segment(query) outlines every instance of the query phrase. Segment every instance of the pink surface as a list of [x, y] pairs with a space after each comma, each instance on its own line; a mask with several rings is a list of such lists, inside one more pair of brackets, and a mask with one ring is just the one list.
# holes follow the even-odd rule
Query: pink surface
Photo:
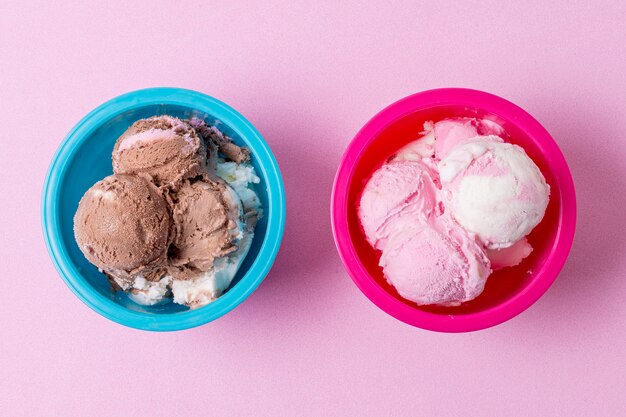
[[[4, 122], [0, 168], [3, 172], [0, 249], [6, 266], [2, 275], [4, 299], [0, 306], [0, 416], [93, 415], [321, 415], [517, 415], [619, 416], [626, 407], [626, 302], [626, 228], [624, 182], [626, 178], [626, 49], [625, 2], [613, 0], [600, 5], [579, 1], [532, 1], [525, 5], [394, 2], [314, 5], [310, 2], [222, 2], [219, 6], [194, 2], [178, 8], [173, 3], [150, 10], [154, 2], [107, 2], [109, 6], [63, 2], [4, 1], [0, 7], [0, 108]], [[364, 297], [344, 272], [332, 241], [328, 209], [332, 179], [341, 154], [358, 129], [382, 107], [413, 92], [443, 86], [465, 86], [494, 92], [525, 108], [549, 130], [565, 154], [576, 182], [579, 211], [577, 234], [569, 261], [549, 292], [525, 313], [498, 327], [472, 334], [439, 334], [412, 328], [386, 315]], [[223, 319], [200, 328], [175, 334], [155, 334], [126, 329], [99, 316], [75, 298], [56, 273], [45, 251], [39, 219], [40, 193], [47, 164], [63, 136], [87, 112], [105, 100], [131, 89], [165, 85], [185, 87], [208, 93], [234, 106], [259, 128], [275, 152], [285, 177], [288, 205], [286, 236], [274, 269], [252, 297]]]

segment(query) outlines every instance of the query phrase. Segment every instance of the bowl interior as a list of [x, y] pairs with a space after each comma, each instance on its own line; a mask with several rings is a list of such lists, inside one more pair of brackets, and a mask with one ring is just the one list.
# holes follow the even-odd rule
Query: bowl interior
[[[412, 112], [390, 123], [373, 137], [357, 159], [352, 179], [349, 184], [347, 200], [347, 219], [350, 238], [359, 259], [371, 278], [383, 289], [401, 302], [415, 309], [440, 315], [461, 315], [482, 312], [502, 303], [525, 290], [531, 282], [541, 275], [548, 260], [556, 248], [561, 205], [559, 185], [550, 167], [550, 152], [537, 140], [518, 127], [513, 121], [483, 110], [466, 106], [442, 105]], [[509, 136], [507, 140], [522, 147], [539, 167], [551, 189], [551, 196], [544, 219], [531, 233], [527, 238], [535, 250], [520, 265], [494, 272], [488, 280], [484, 292], [474, 300], [457, 307], [419, 306], [401, 297], [394, 288], [386, 281], [378, 264], [381, 253], [372, 248], [366, 240], [357, 216], [357, 208], [359, 199], [365, 184], [373, 172], [377, 169], [402, 146], [418, 138], [425, 121], [436, 121], [450, 117], [474, 117], [485, 118], [498, 122], [505, 129]]]
[[[242, 145], [250, 145], [227, 125], [209, 114], [179, 105], [161, 104], [159, 105], [148, 105], [123, 112], [108, 120], [82, 139], [74, 149], [73, 153], [67, 161], [60, 179], [58, 206], [58, 220], [60, 228], [59, 244], [64, 246], [71, 262], [79, 272], [83, 280], [103, 297], [131, 310], [161, 315], [178, 314], [184, 313], [188, 308], [171, 302], [155, 306], [142, 306], [135, 303], [122, 291], [112, 292], [106, 279], [83, 255], [76, 243], [73, 232], [73, 217], [83, 194], [96, 182], [107, 176], [112, 174], [111, 155], [116, 139], [136, 120], [156, 115], [169, 114], [180, 118], [199, 117], [211, 124], [215, 124], [226, 134], [232, 137], [235, 143]], [[254, 240], [248, 254], [230, 287], [236, 286], [257, 256], [267, 231], [267, 216], [263, 216], [256, 227]], [[258, 163], [254, 148], [249, 146], [252, 154], [251, 161], [261, 181], [255, 189], [259, 196], [264, 212], [268, 214], [267, 178]]]

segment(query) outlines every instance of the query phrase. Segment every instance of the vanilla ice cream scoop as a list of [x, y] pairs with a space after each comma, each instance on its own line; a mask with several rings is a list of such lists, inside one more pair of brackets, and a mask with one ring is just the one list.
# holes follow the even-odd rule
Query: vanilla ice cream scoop
[[506, 143], [498, 136], [479, 136], [460, 143], [451, 149], [438, 165], [442, 188], [443, 201], [456, 221], [470, 233], [474, 233], [487, 249], [500, 249], [510, 247], [531, 232], [544, 216], [548, 202], [550, 189], [539, 169], [522, 148], [514, 144]]

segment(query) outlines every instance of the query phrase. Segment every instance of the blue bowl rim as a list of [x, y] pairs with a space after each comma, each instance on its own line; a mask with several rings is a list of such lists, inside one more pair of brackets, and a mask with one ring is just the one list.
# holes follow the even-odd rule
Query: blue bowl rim
[[[169, 87], [158, 87], [133, 91], [114, 98], [97, 107], [81, 119], [64, 138], [52, 159], [45, 178], [42, 196], [42, 226], [46, 246], [55, 267], [67, 285], [82, 302], [101, 315], [115, 322], [132, 328], [155, 331], [172, 331], [188, 329], [205, 324], [218, 318], [232, 310], [245, 300], [260, 284], [270, 270], [278, 252], [284, 232], [286, 213], [286, 200], [283, 180], [277, 162], [268, 145], [254, 126], [238, 112], [220, 100], [193, 90]], [[123, 112], [147, 106], [161, 104], [176, 105], [207, 113], [229, 126], [252, 148], [263, 176], [267, 179], [268, 206], [266, 210], [267, 228], [259, 253], [246, 273], [237, 284], [221, 297], [209, 305], [198, 309], [172, 314], [155, 314], [131, 310], [103, 296], [82, 278], [81, 274], [73, 264], [60, 238], [60, 227], [57, 201], [60, 197], [60, 187], [68, 165], [78, 147], [102, 124]]]

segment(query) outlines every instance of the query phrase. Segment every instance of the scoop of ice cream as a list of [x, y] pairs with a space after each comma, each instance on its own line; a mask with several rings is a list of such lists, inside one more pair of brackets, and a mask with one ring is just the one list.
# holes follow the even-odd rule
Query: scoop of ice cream
[[396, 289], [401, 296], [420, 305], [438, 304], [443, 305], [455, 305], [474, 299], [483, 291], [486, 280], [491, 272], [490, 264], [480, 244], [446, 214], [433, 219], [426, 225], [415, 222], [413, 227], [405, 228], [391, 238], [380, 259], [380, 264], [386, 278]]
[[522, 261], [522, 260], [529, 256], [533, 249], [532, 247], [526, 238], [522, 238], [509, 247], [500, 249], [488, 249], [486, 253], [494, 270], [498, 270], [507, 267], [518, 266]]
[[217, 167], [217, 175], [226, 182], [241, 202], [242, 217], [240, 229], [234, 230], [242, 232], [232, 241], [237, 250], [215, 260], [211, 269], [204, 271], [187, 269], [185, 279], [175, 279], [172, 283], [172, 294], [175, 303], [186, 305], [192, 308], [200, 307], [213, 301], [223, 294], [229, 287], [250, 249], [254, 236], [254, 232], [257, 221], [262, 215], [260, 200], [252, 187], [260, 181], [251, 165], [243, 163], [239, 164], [232, 162], [218, 162]]
[[87, 191], [80, 201], [74, 220], [74, 234], [79, 247], [87, 259], [99, 268], [117, 276], [125, 276], [149, 270], [164, 263], [166, 259], [167, 248], [170, 238], [170, 216], [166, 202], [159, 190], [148, 181], [138, 176], [114, 174], [98, 182]]
[[436, 196], [438, 178], [426, 161], [396, 161], [383, 166], [374, 173], [366, 185], [362, 194], [358, 211], [361, 224], [368, 240], [373, 246], [379, 249], [383, 249], [388, 239], [399, 229], [409, 227], [415, 222], [424, 222], [438, 210]]
[[499, 136], [479, 136], [461, 143], [452, 149], [448, 155], [441, 160], [438, 166], [443, 191], [444, 201], [455, 219], [468, 231], [476, 234], [487, 249], [499, 249], [509, 247], [529, 233], [543, 218], [548, 203], [549, 187], [539, 169], [521, 147], [503, 141]]
[[236, 250], [233, 241], [239, 237], [241, 233], [239, 222], [241, 211], [239, 199], [229, 186], [222, 181], [205, 178], [205, 180], [185, 181], [177, 192], [173, 193], [169, 196], [172, 209], [172, 216], [175, 228], [175, 236], [170, 249], [170, 256], [171, 274], [177, 279], [184, 279], [198, 271], [206, 271], [211, 269], [216, 259]]
[[206, 146], [197, 134], [194, 128], [187, 123], [177, 118], [164, 115], [139, 120], [132, 125], [120, 136], [115, 145], [112, 156], [114, 173], [149, 175], [157, 186], [175, 186], [181, 183], [184, 179], [194, 177], [204, 172], [206, 166], [207, 154]]

